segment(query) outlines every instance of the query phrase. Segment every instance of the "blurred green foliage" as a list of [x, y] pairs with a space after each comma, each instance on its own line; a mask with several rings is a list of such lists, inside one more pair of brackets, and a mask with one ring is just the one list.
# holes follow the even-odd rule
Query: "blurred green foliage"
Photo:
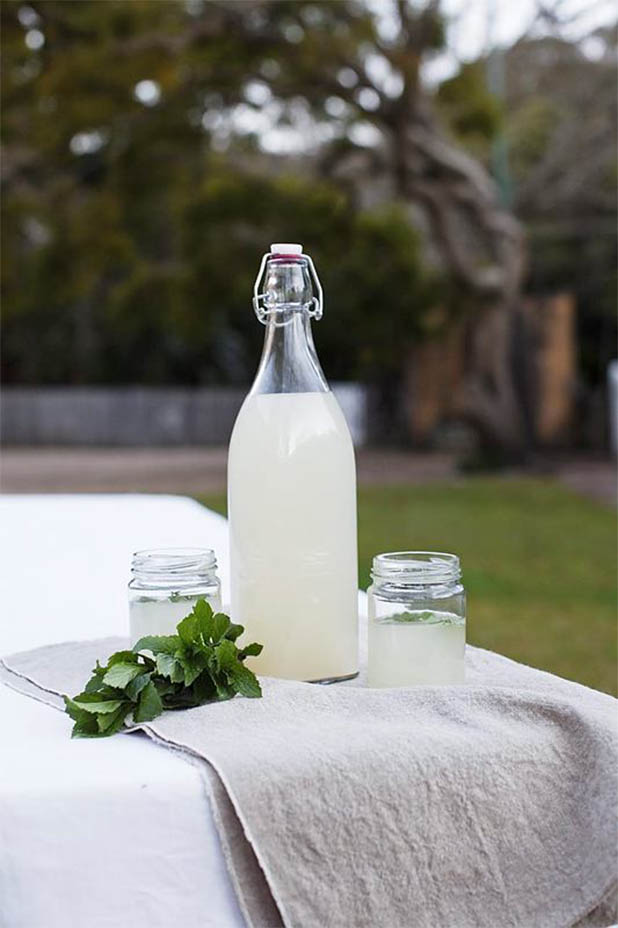
[[[4, 59], [3, 130], [6, 145], [3, 231], [4, 379], [19, 383], [158, 382], [194, 383], [247, 381], [253, 374], [263, 333], [251, 310], [251, 291], [261, 255], [272, 240], [300, 240], [315, 261], [327, 294], [327, 311], [316, 335], [322, 360], [330, 377], [351, 377], [397, 366], [408, 339], [421, 330], [424, 313], [441, 293], [441, 282], [422, 269], [417, 237], [403, 211], [395, 207], [360, 213], [349, 195], [326, 183], [274, 174], [260, 155], [256, 170], [247, 170], [247, 157], [216, 154], [201, 117], [220, 111], [269, 52], [268, 45], [233, 30], [212, 42], [208, 33], [220, 14], [232, 19], [242, 13], [237, 4], [211, 4], [203, 18], [193, 18], [188, 5], [172, 2], [68, 2], [53, 0], [28, 6], [8, 1], [2, 5]], [[282, 40], [288, 7], [281, 2], [271, 5], [273, 54], [293, 54], [293, 43]], [[34, 51], [25, 45], [24, 8], [44, 37], [44, 47]], [[144, 79], [155, 81], [161, 95], [152, 106], [136, 100], [135, 87]], [[325, 50], [304, 42], [304, 60]], [[383, 316], [388, 293], [389, 321]]]
[[[215, 350], [222, 337], [251, 348], [244, 373], [253, 371], [263, 334], [248, 307], [260, 255], [270, 241], [302, 241], [305, 249], [314, 259], [326, 293], [325, 316], [315, 331], [321, 358], [331, 378], [367, 375], [399, 362], [407, 340], [419, 331], [421, 321], [441, 286], [421, 268], [417, 238], [403, 212], [397, 208], [359, 213], [344, 195], [326, 184], [287, 176], [273, 180], [259, 176], [214, 174], [196, 192], [188, 209], [184, 237], [185, 266], [191, 270], [184, 284], [183, 301], [188, 313], [186, 334], [190, 340], [198, 338], [206, 306], [211, 328], [210, 353], [205, 355], [203, 340], [201, 354], [212, 366], [211, 376], [228, 378], [231, 372], [221, 369]], [[390, 324], [386, 324], [381, 308], [388, 292]]]
[[[442, 279], [422, 265], [421, 254], [438, 254], [415, 234], [408, 204], [363, 213], [357, 203], [388, 201], [398, 160], [354, 143], [350, 126], [387, 126], [401, 100], [375, 89], [369, 110], [359, 105], [366, 63], [384, 53], [373, 6], [351, 0], [267, 0], [249, 5], [229, 0], [79, 0], [5, 0], [0, 6], [2, 49], [3, 212], [2, 217], [3, 377], [13, 383], [163, 382], [246, 382], [252, 375], [262, 335], [250, 309], [251, 287], [261, 254], [271, 240], [300, 239], [316, 261], [327, 294], [327, 310], [315, 336], [329, 377], [395, 377], [410, 339], [421, 336], [435, 307], [474, 309]], [[498, 140], [508, 147], [516, 210], [530, 232], [529, 288], [535, 293], [572, 289], [578, 298], [581, 367], [589, 384], [603, 384], [606, 361], [615, 351], [615, 58], [610, 34], [606, 35], [607, 55], [591, 61], [572, 43], [543, 38], [521, 41], [505, 53], [506, 95], [500, 103], [488, 90], [485, 59], [467, 64], [434, 93], [448, 133], [487, 165]], [[250, 129], [221, 143], [228, 115], [239, 104], [254, 115], [261, 109], [246, 90], [251, 83], [280, 107], [282, 124], [298, 104], [334, 131], [331, 140], [311, 157], [284, 158], [264, 154]], [[398, 5], [411, 22], [412, 51], [390, 59], [391, 76], [415, 78], [424, 53], [444, 46], [444, 26], [436, 6]], [[335, 183], [310, 178], [330, 172], [344, 149], [355, 166]], [[135, 91], [144, 80], [156, 88], [150, 100]]]
[[490, 92], [487, 83], [486, 67], [483, 61], [475, 61], [463, 65], [456, 75], [444, 81], [438, 88], [437, 99], [440, 108], [452, 130], [470, 150], [481, 156], [485, 161], [488, 157], [488, 146], [504, 125], [504, 107], [496, 96]]
[[[24, 254], [12, 267], [13, 281], [6, 294], [9, 308], [4, 321], [4, 362], [13, 378], [22, 382], [246, 382], [255, 370], [263, 333], [251, 310], [251, 294], [261, 255], [271, 241], [303, 239], [305, 250], [313, 256], [327, 294], [326, 313], [316, 333], [322, 360], [332, 378], [371, 376], [387, 367], [397, 367], [408, 340], [421, 329], [424, 316], [440, 292], [441, 283], [421, 268], [417, 237], [402, 211], [395, 208], [359, 213], [342, 193], [329, 186], [290, 177], [271, 179], [212, 166], [205, 169], [203, 181], [189, 191], [175, 188], [172, 163], [163, 198], [154, 209], [155, 195], [148, 189], [142, 198], [136, 188], [123, 196], [108, 188], [85, 196], [80, 210], [58, 211], [46, 221], [51, 240]], [[168, 246], [159, 254], [160, 236], [152, 236], [152, 225], [158, 223]], [[383, 309], [387, 293], [390, 324], [385, 324]]]

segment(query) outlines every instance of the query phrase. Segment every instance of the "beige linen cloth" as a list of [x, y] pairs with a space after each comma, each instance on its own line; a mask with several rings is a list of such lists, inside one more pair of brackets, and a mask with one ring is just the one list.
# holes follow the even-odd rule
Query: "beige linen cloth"
[[[199, 767], [210, 797], [224, 853], [246, 921], [253, 928], [497, 928], [567, 928], [576, 924], [608, 925], [615, 920], [617, 829], [616, 703], [611, 697], [475, 648], [468, 648], [465, 686], [375, 690], [341, 684], [326, 687], [264, 678], [262, 700], [240, 699], [167, 714], [139, 727], [160, 745], [180, 752]], [[8, 685], [57, 707], [59, 694], [80, 692], [96, 660], [127, 644], [121, 638], [54, 645], [5, 658], [1, 676]]]

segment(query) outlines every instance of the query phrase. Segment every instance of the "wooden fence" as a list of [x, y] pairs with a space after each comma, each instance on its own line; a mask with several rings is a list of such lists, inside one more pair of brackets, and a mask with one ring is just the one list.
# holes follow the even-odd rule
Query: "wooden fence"
[[[5, 445], [44, 445], [155, 446], [212, 444], [221, 445], [228, 442], [236, 415], [246, 394], [246, 389], [219, 387], [185, 388], [130, 387], [62, 387], [5, 387], [0, 397], [1, 437]], [[362, 445], [367, 439], [367, 391], [363, 386], [353, 383], [333, 384], [333, 390], [343, 410], [356, 445]]]

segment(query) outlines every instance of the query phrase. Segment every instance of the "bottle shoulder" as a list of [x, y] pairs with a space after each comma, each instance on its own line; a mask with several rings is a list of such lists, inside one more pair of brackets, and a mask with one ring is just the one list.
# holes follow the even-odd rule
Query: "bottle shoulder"
[[249, 393], [244, 400], [235, 422], [230, 445], [237, 443], [240, 434], [253, 433], [256, 442], [271, 441], [276, 435], [315, 436], [337, 436], [352, 448], [352, 439], [345, 417], [337, 400], [331, 390], [323, 391], [291, 393]]

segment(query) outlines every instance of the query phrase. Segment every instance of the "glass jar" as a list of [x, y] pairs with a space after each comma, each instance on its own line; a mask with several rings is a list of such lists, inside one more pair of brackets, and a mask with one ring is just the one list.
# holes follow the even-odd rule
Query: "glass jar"
[[374, 557], [371, 575], [373, 582], [368, 591], [368, 683], [370, 687], [395, 687], [419, 684], [454, 684], [464, 682], [465, 624], [465, 592], [461, 582], [460, 562], [456, 555], [436, 552], [408, 551], [379, 554]]
[[169, 548], [137, 551], [133, 556], [131, 568], [132, 578], [129, 584], [129, 611], [131, 644], [146, 635], [174, 635], [178, 623], [191, 612], [198, 599], [205, 599], [215, 611], [221, 610], [221, 585], [216, 570], [217, 564], [214, 551], [210, 549], [190, 548]]

